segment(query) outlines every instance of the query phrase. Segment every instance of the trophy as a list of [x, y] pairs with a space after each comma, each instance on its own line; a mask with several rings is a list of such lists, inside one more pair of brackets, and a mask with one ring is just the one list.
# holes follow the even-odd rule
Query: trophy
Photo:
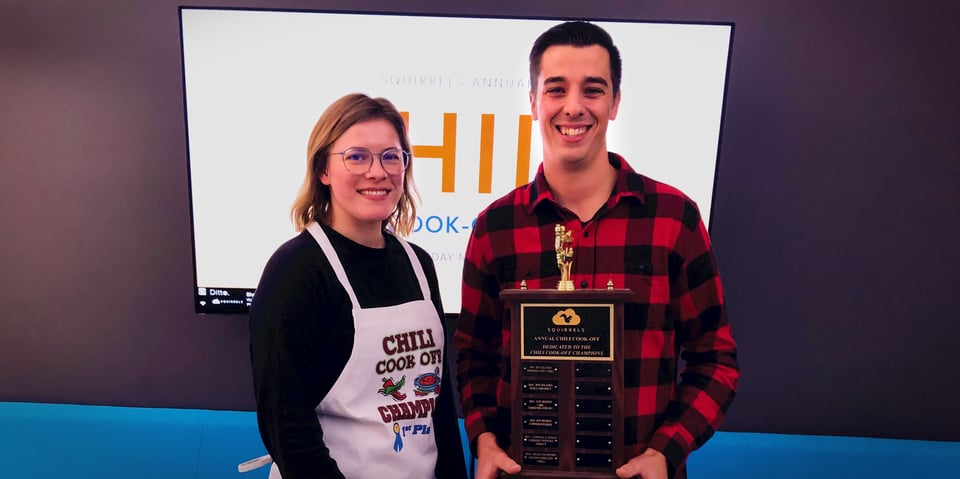
[[573, 256], [573, 248], [569, 246], [573, 242], [571, 232], [567, 231], [564, 225], [558, 224], [555, 227], [555, 246], [557, 258], [557, 262], [560, 272], [560, 280], [556, 288], [561, 291], [574, 291], [574, 285], [570, 278]]
[[559, 223], [555, 228], [555, 246], [560, 278], [556, 289], [528, 290], [523, 280], [519, 289], [501, 290], [500, 298], [510, 303], [511, 339], [508, 353], [511, 374], [510, 387], [514, 406], [511, 419], [511, 439], [508, 454], [523, 467], [519, 474], [505, 477], [529, 479], [616, 479], [615, 469], [624, 463], [623, 380], [623, 303], [633, 295], [630, 290], [614, 288], [609, 280], [605, 289], [575, 289], [571, 277], [573, 254], [572, 233]]

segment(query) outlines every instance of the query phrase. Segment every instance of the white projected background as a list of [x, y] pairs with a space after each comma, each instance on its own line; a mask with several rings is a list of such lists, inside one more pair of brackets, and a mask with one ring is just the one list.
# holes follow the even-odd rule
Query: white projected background
[[[418, 210], [419, 228], [409, 239], [433, 254], [446, 312], [459, 313], [462, 260], [473, 218], [482, 208], [517, 185], [518, 141], [529, 137], [529, 168], [519, 174], [530, 180], [541, 162], [541, 146], [536, 121], [529, 135], [520, 135], [521, 117], [530, 115], [528, 52], [537, 35], [559, 21], [540, 20], [196, 9], [181, 9], [184, 73], [197, 283], [198, 287], [255, 288], [267, 259], [279, 245], [295, 234], [288, 212], [305, 173], [307, 138], [317, 118], [330, 102], [351, 91], [386, 97], [409, 116], [409, 130], [415, 154], [414, 177], [423, 201]], [[636, 171], [682, 189], [698, 204], [705, 219], [710, 217], [731, 25], [618, 22], [596, 22], [612, 35], [623, 56], [622, 98], [618, 118], [609, 126], [608, 149], [623, 155]], [[481, 191], [481, 130], [494, 135], [489, 192]], [[448, 191], [444, 191], [442, 160], [423, 153], [444, 146], [444, 116], [456, 120], [447, 124], [447, 156], [452, 150], [455, 170], [447, 170]], [[481, 124], [482, 115], [492, 115], [492, 128]]]

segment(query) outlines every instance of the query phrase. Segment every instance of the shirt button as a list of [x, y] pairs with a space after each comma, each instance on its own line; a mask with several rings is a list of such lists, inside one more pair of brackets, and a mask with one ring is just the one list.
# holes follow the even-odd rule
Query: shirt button
[[587, 288], [588, 287], [588, 283], [586, 280], [582, 280], [580, 283], [580, 287], [583, 289]]

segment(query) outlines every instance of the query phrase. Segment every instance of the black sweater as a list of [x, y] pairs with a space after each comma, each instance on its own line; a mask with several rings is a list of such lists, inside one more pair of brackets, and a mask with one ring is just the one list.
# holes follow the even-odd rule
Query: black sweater
[[[284, 479], [315, 478], [344, 478], [323, 442], [323, 433], [314, 410], [337, 380], [351, 353], [354, 337], [351, 302], [320, 247], [308, 231], [304, 231], [278, 248], [266, 265], [252, 303], [250, 317], [250, 349], [259, 429], [264, 445], [277, 464]], [[391, 306], [423, 298], [415, 273], [403, 248], [395, 238], [386, 234], [386, 248], [378, 249], [363, 246], [324, 226], [324, 230], [338, 254], [362, 308]], [[443, 380], [434, 416], [434, 436], [438, 447], [437, 479], [466, 478], [466, 472], [447, 360], [444, 356]], [[442, 321], [444, 317], [433, 259], [421, 248], [413, 245], [426, 274], [433, 302]]]

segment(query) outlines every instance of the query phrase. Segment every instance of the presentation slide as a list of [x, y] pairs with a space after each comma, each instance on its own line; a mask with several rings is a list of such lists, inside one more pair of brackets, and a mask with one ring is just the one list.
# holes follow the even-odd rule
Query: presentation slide
[[[307, 139], [319, 115], [334, 100], [352, 91], [389, 98], [407, 116], [413, 149], [414, 180], [421, 196], [415, 231], [408, 239], [432, 254], [439, 276], [445, 312], [459, 313], [462, 259], [474, 218], [488, 203], [534, 177], [543, 155], [537, 125], [530, 117], [528, 52], [538, 35], [561, 20], [216, 9], [181, 7], [181, 33], [195, 267], [195, 309], [201, 313], [246, 313], [266, 261], [278, 246], [296, 234], [288, 214], [306, 170]], [[623, 155], [637, 172], [680, 188], [697, 203], [705, 220], [710, 219], [732, 25], [620, 21], [595, 21], [612, 35], [624, 61], [619, 114], [608, 130], [608, 149]]]

